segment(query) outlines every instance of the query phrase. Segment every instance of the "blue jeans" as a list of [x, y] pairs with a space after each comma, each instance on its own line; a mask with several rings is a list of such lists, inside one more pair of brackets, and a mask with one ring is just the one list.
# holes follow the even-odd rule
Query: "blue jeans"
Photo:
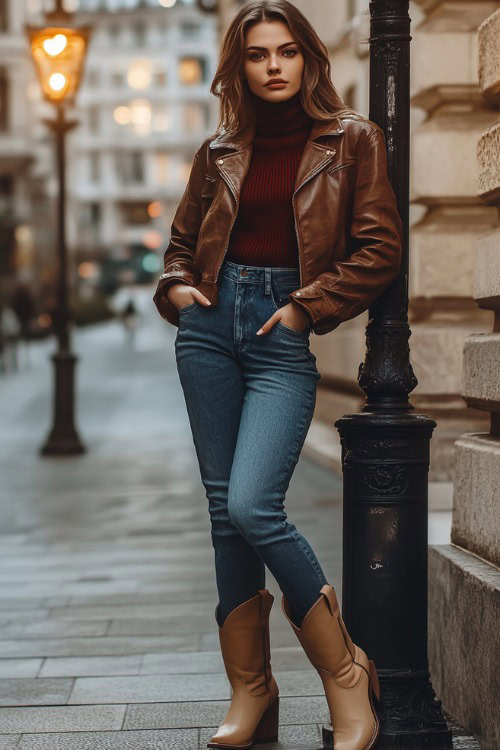
[[180, 309], [175, 348], [177, 367], [184, 395], [202, 480], [208, 500], [219, 603], [218, 624], [236, 607], [265, 587], [265, 565], [270, 570], [290, 604], [295, 623], [299, 624], [319, 595], [319, 590], [327, 581], [315, 554], [306, 540], [288, 520], [284, 507], [285, 495], [312, 419], [316, 400], [316, 386], [320, 376], [309, 348], [310, 327], [304, 331], [295, 330], [278, 321], [267, 334], [256, 335], [257, 330], [278, 309], [289, 303], [288, 295], [300, 286], [299, 269], [242, 265], [225, 260], [218, 276], [219, 302], [213, 308], [194, 302]]

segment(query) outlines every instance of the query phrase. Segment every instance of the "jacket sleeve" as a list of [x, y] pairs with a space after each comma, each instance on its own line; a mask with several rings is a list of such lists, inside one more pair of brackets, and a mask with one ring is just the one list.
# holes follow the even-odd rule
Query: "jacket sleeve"
[[205, 140], [195, 154], [187, 184], [176, 211], [171, 226], [170, 239], [164, 254], [164, 269], [159, 278], [153, 300], [161, 316], [170, 322], [178, 324], [178, 312], [176, 307], [169, 299], [166, 294], [168, 287], [175, 283], [182, 282], [188, 285], [196, 285], [200, 280], [200, 275], [193, 262], [201, 221], [202, 212], [201, 207], [201, 191], [205, 166], [205, 150], [212, 136]]
[[368, 136], [359, 137], [363, 142], [358, 145], [357, 168], [350, 232], [349, 258], [335, 263], [333, 269], [322, 273], [308, 285], [292, 292], [290, 300], [302, 307], [312, 320], [314, 331], [319, 334], [327, 333], [342, 323], [364, 312], [395, 279], [399, 274], [402, 250], [402, 222], [397, 209], [396, 198], [387, 173], [387, 158], [385, 140], [382, 129], [376, 125], [375, 132]]

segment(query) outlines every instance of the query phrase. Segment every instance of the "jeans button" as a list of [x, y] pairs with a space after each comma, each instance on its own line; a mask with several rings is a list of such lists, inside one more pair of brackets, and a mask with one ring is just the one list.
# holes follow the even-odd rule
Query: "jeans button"
[[244, 269], [243, 268], [240, 272], [241, 277], [242, 276], [246, 276], [248, 275], [248, 271]]

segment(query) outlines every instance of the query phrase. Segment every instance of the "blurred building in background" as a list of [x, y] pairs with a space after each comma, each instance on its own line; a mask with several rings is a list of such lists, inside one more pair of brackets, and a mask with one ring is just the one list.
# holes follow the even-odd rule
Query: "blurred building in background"
[[[97, 2], [93, 0], [80, 0], [78, 17], [79, 22], [92, 24], [94, 29], [76, 115], [81, 119], [81, 127], [72, 134], [70, 187], [73, 206], [70, 239], [75, 252], [83, 255], [95, 252], [120, 253], [120, 248], [144, 246], [156, 254], [161, 248], [190, 171], [194, 152], [206, 136], [215, 129], [216, 103], [208, 91], [217, 53], [215, 20], [201, 15], [194, 4], [168, 0], [161, 2]], [[160, 266], [150, 257], [147, 268], [157, 271]]]
[[51, 255], [54, 237], [54, 226], [50, 219], [53, 215], [52, 184], [44, 160], [44, 144], [37, 139], [38, 130], [35, 113], [36, 86], [23, 28], [25, 18], [24, 3], [17, 0], [0, 0], [0, 307], [8, 303], [19, 284], [31, 284], [36, 279], [41, 286], [46, 280], [45, 269]]

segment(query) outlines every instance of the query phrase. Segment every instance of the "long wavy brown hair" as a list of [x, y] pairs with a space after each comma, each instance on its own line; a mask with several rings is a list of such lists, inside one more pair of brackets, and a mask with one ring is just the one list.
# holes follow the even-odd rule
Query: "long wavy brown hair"
[[304, 67], [301, 90], [301, 102], [306, 113], [314, 119], [327, 120], [335, 116], [352, 115], [359, 117], [364, 116], [346, 105], [331, 82], [331, 67], [326, 46], [321, 40], [310, 23], [299, 9], [286, 0], [254, 0], [245, 4], [233, 18], [224, 36], [219, 57], [218, 65], [210, 87], [210, 92], [220, 99], [217, 132], [225, 131], [233, 135], [240, 132], [254, 120], [253, 108], [249, 98], [249, 88], [247, 82], [242, 78], [245, 52], [245, 35], [252, 24], [268, 20], [279, 20], [287, 24], [294, 40], [301, 45], [304, 58]]

